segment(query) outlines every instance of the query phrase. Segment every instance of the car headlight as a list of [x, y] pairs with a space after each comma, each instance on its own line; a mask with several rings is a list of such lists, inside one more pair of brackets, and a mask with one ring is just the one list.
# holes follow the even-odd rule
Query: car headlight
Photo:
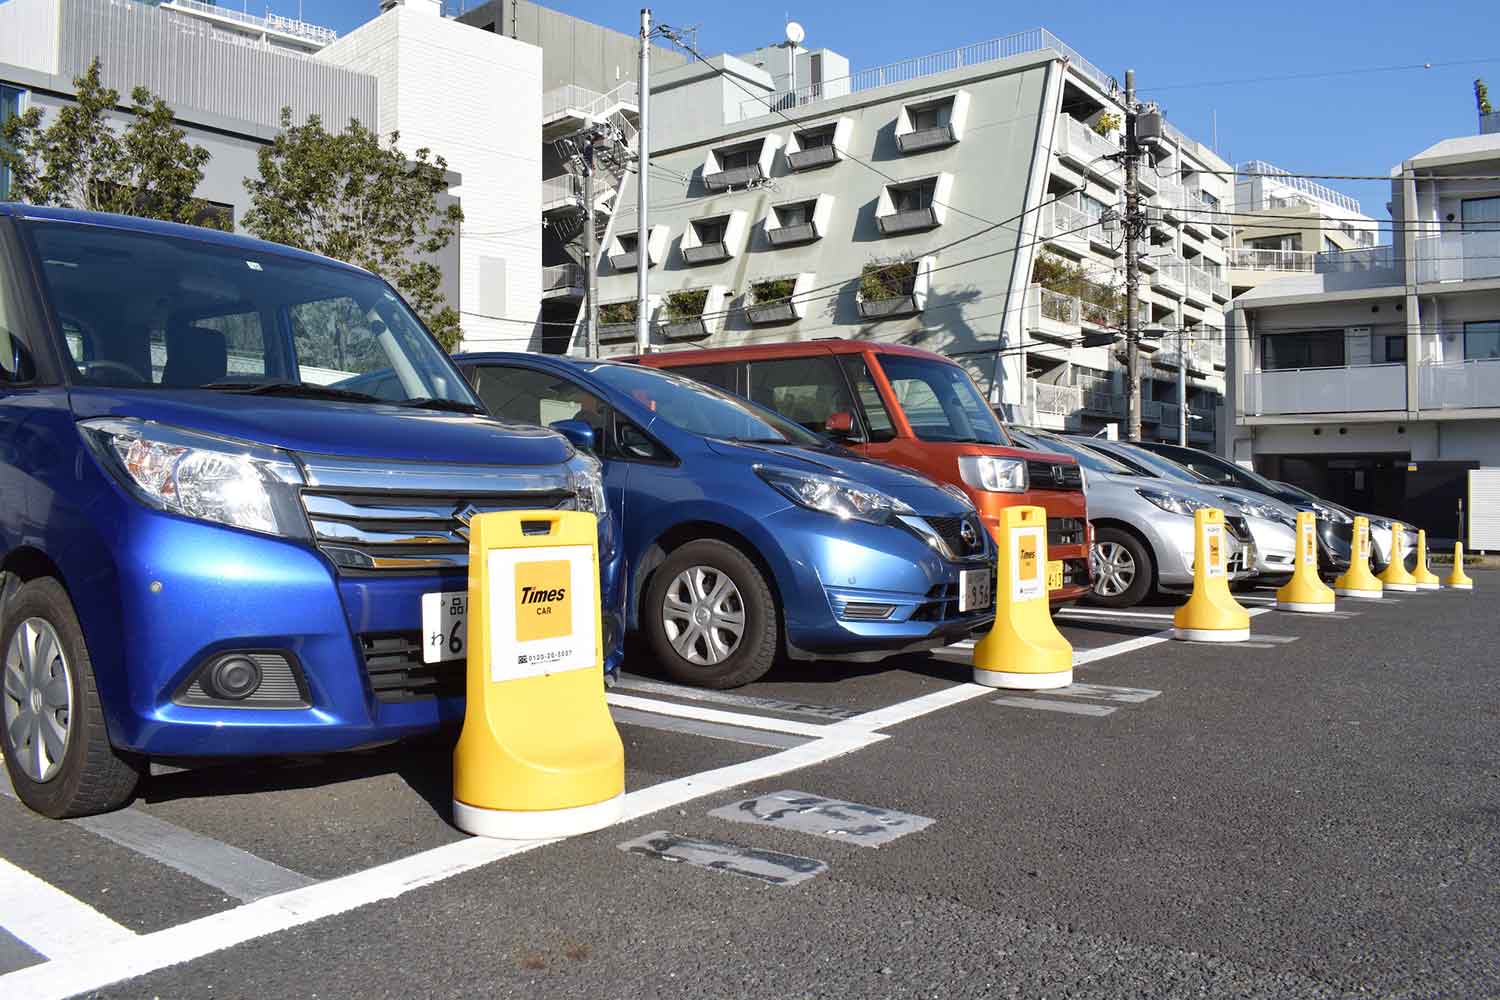
[[940, 488], [970, 510], [977, 510], [972, 499], [960, 488], [953, 484], [950, 483], [946, 484], [941, 484]]
[[1353, 519], [1342, 511], [1317, 502], [1313, 500], [1310, 505], [1319, 518], [1328, 520], [1336, 524], [1345, 525], [1352, 524]]
[[990, 492], [1021, 493], [1028, 489], [1028, 480], [1025, 460], [1019, 459], [980, 455], [960, 456], [958, 460], [960, 474], [965, 483], [975, 489]]
[[571, 487], [575, 497], [575, 509], [595, 514], [598, 521], [599, 552], [603, 557], [612, 551], [613, 539], [613, 522], [608, 509], [601, 462], [593, 456], [580, 451], [567, 463]]
[[1241, 513], [1251, 516], [1268, 520], [1288, 526], [1295, 527], [1295, 518], [1284, 509], [1274, 505], [1248, 498], [1233, 499], [1227, 496], [1220, 496], [1223, 500], [1237, 507]]
[[1152, 488], [1137, 488], [1136, 493], [1154, 505], [1169, 512], [1190, 516], [1199, 509], [1207, 509], [1210, 505], [1180, 494]]
[[757, 465], [754, 470], [766, 483], [801, 506], [845, 519], [883, 524], [896, 514], [913, 513], [912, 508], [902, 501], [881, 492], [838, 477]]
[[134, 418], [99, 418], [79, 423], [80, 435], [106, 469], [136, 498], [153, 508], [192, 518], [285, 537], [308, 538], [311, 534], [297, 493], [305, 481], [299, 466], [287, 452], [254, 443], [219, 437]]
[[1374, 516], [1366, 516], [1367, 522], [1370, 528], [1386, 531], [1390, 531], [1393, 526], [1393, 522], [1386, 518]]

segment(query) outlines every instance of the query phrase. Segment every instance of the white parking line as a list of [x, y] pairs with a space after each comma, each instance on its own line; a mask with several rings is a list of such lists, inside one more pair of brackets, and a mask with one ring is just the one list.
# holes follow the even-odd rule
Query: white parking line
[[1073, 618], [1085, 618], [1092, 617], [1138, 619], [1155, 620], [1171, 620], [1174, 612], [1143, 612], [1139, 611], [1096, 608], [1067, 608], [1057, 612], [1058, 617]]
[[[124, 942], [128, 948], [141, 939], [134, 932], [103, 915], [92, 907], [7, 861], [0, 859], [0, 900], [4, 900], [4, 924], [7, 932], [33, 950], [51, 959], [62, 958]], [[13, 992], [0, 988], [0, 993], [15, 997], [30, 995], [25, 991]], [[0, 986], [17, 973], [0, 977]], [[50, 962], [29, 968], [44, 968]]]
[[728, 725], [722, 723], [660, 715], [622, 707], [612, 707], [611, 714], [617, 724], [629, 725], [669, 732], [675, 732], [763, 747], [786, 748], [800, 745], [808, 741], [808, 737]]
[[611, 690], [625, 690], [651, 694], [658, 694], [690, 701], [706, 701], [747, 708], [809, 716], [835, 721], [851, 718], [859, 714], [857, 710], [804, 703], [790, 700], [740, 694], [729, 692], [689, 687], [622, 674]]
[[1005, 697], [993, 700], [992, 704], [1017, 708], [1096, 717], [1108, 716], [1116, 711], [1118, 707], [1059, 701], [1048, 701], [1043, 699], [1022, 697]]
[[826, 735], [832, 727], [725, 711], [693, 705], [686, 705], [620, 694], [611, 691], [606, 694], [606, 700], [609, 705], [662, 715], [706, 721], [747, 728], [786, 733], [816, 738]]

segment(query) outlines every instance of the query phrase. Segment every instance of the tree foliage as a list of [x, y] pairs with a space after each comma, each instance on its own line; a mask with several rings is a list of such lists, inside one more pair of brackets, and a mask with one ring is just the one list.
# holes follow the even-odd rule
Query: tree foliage
[[884, 260], [875, 260], [865, 265], [862, 269], [859, 288], [861, 297], [868, 302], [889, 300], [913, 294], [918, 270], [917, 260], [909, 255], [902, 255]]
[[1474, 80], [1474, 93], [1479, 114], [1486, 115], [1493, 113], [1493, 108], [1489, 99], [1487, 86], [1482, 77]]
[[431, 259], [448, 245], [464, 217], [455, 203], [439, 211], [438, 198], [447, 191], [445, 159], [422, 147], [409, 158], [398, 149], [399, 133], [393, 132], [384, 146], [377, 134], [353, 119], [341, 133], [329, 133], [315, 114], [302, 125], [293, 125], [290, 108], [282, 108], [280, 135], [259, 152], [259, 176], [244, 181], [252, 203], [243, 221], [249, 231], [262, 238], [304, 249], [363, 267], [385, 278], [398, 289], [446, 349], [453, 350], [461, 340], [460, 318], [441, 293], [441, 272]]
[[211, 154], [204, 148], [187, 142], [186, 131], [176, 126], [169, 105], [142, 86], [132, 90], [131, 122], [118, 132], [109, 119], [119, 103], [119, 92], [101, 84], [99, 59], [95, 58], [85, 73], [73, 81], [77, 99], [61, 108], [44, 129], [41, 107], [33, 107], [6, 122], [0, 133], [0, 154], [11, 173], [11, 197], [26, 203], [119, 213], [227, 229], [229, 220], [194, 195]]
[[1078, 298], [1085, 315], [1092, 321], [1106, 325], [1119, 325], [1124, 311], [1125, 295], [1117, 288], [1101, 284], [1091, 279], [1088, 271], [1081, 265], [1072, 263], [1052, 253], [1044, 251], [1036, 257], [1033, 265], [1032, 282], [1060, 294]]

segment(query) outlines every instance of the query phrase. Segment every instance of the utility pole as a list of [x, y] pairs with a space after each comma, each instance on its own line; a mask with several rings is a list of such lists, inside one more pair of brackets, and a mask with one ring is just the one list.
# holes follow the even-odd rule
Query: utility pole
[[598, 252], [595, 211], [594, 176], [595, 163], [594, 154], [595, 136], [591, 136], [586, 140], [582, 153], [584, 168], [584, 195], [586, 228], [585, 315], [587, 328], [586, 349], [588, 358], [599, 358], [597, 276]]
[[637, 274], [636, 349], [639, 354], [648, 353], [651, 344], [648, 302], [649, 239], [648, 182], [650, 147], [649, 113], [650, 79], [649, 49], [651, 34], [651, 10], [643, 7], [640, 12], [640, 47], [638, 88], [639, 102], [639, 125], [637, 169]]
[[1178, 407], [1179, 411], [1178, 442], [1180, 446], [1186, 447], [1188, 443], [1187, 429], [1188, 417], [1186, 386], [1185, 328], [1179, 316], [1178, 325]]
[[1126, 217], [1124, 229], [1126, 236], [1126, 317], [1125, 328], [1127, 343], [1127, 436], [1130, 441], [1139, 441], [1141, 437], [1142, 410], [1139, 374], [1139, 265], [1137, 239], [1143, 227], [1138, 180], [1137, 104], [1135, 98], [1135, 76], [1133, 68], [1125, 71], [1125, 121]]

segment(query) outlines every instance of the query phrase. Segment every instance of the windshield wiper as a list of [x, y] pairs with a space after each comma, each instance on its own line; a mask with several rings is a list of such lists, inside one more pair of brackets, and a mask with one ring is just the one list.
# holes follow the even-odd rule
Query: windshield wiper
[[388, 402], [375, 396], [360, 392], [301, 382], [270, 382], [252, 383], [223, 381], [207, 383], [194, 387], [201, 389], [229, 391], [249, 395], [278, 395], [374, 403]]
[[418, 397], [397, 402], [398, 406], [413, 408], [422, 408], [470, 414], [480, 414], [486, 412], [483, 408], [475, 404], [463, 401], [443, 398], [423, 397]]

